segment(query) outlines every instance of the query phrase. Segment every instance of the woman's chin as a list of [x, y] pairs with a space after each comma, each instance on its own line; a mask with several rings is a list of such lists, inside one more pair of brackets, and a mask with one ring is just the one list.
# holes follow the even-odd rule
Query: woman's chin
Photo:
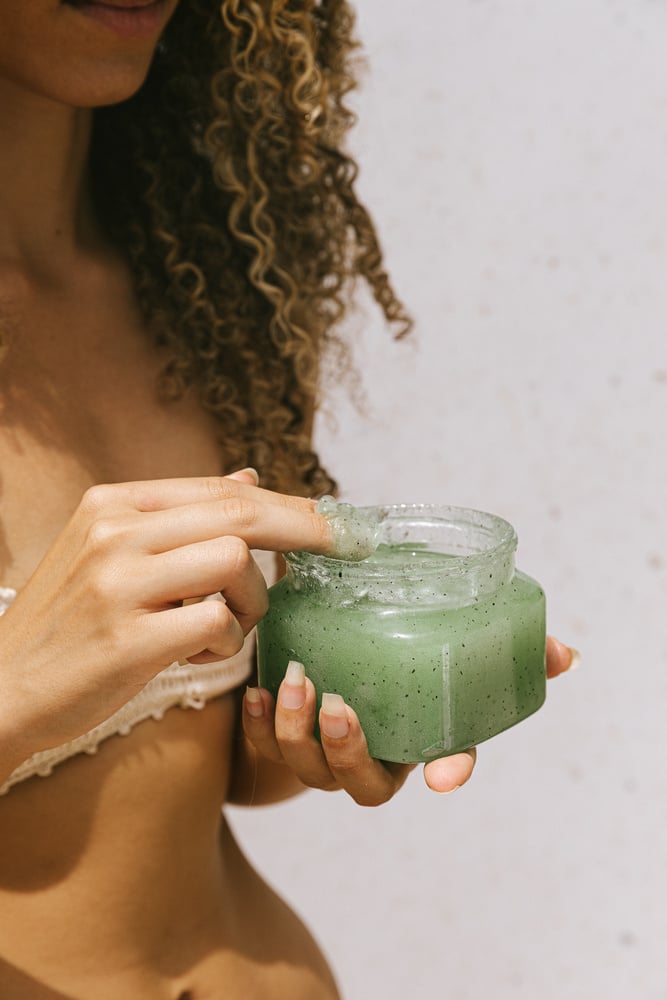
[[109, 78], [103, 81], [91, 81], [86, 88], [74, 89], [67, 95], [64, 102], [74, 107], [91, 109], [110, 106], [121, 103], [133, 97], [140, 89], [148, 73], [148, 67], [143, 73], [134, 75], [128, 74], [122, 78], [119, 74], [117, 79]]
[[92, 109], [121, 103], [133, 97], [141, 88], [149, 72], [152, 60], [148, 58], [140, 59], [127, 59], [104, 59], [95, 64], [92, 60], [80, 60], [72, 65], [70, 73], [59, 73], [57, 77], [45, 78], [36, 82], [34, 90], [55, 103], [75, 108]]
[[141, 87], [148, 73], [160, 37], [177, 5], [177, 0], [61, 0], [45, 13], [31, 0], [3, 10], [4, 0], [0, 1], [0, 86], [4, 77], [32, 93], [72, 107], [91, 108], [119, 103], [133, 96]]

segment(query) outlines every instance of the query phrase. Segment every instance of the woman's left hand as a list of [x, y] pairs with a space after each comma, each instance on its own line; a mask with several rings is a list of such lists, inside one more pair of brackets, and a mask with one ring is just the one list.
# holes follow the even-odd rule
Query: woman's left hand
[[[366, 739], [356, 714], [338, 695], [324, 695], [319, 715], [320, 741], [315, 737], [316, 697], [315, 689], [301, 664], [294, 662], [289, 665], [275, 703], [271, 694], [263, 688], [252, 688], [247, 691], [243, 703], [243, 726], [246, 738], [261, 757], [286, 766], [305, 786], [327, 790], [344, 789], [359, 805], [374, 806], [387, 802], [401, 787], [415, 764], [398, 764], [379, 761], [369, 755]], [[442, 793], [452, 792], [469, 780], [475, 765], [477, 751], [473, 749], [438, 759], [424, 765], [424, 780], [432, 790]], [[553, 677], [570, 669], [577, 655], [568, 647], [549, 636], [547, 640], [547, 677]]]
[[400, 789], [415, 764], [382, 763], [369, 755], [365, 737], [356, 714], [339, 695], [324, 695], [319, 715], [321, 743], [314, 735], [316, 715], [316, 695], [314, 686], [300, 663], [291, 662], [279, 690], [276, 702], [268, 691], [262, 688], [253, 688], [246, 692], [243, 705], [243, 726], [246, 737], [261, 756], [275, 763], [283, 763], [307, 787], [329, 790], [344, 789], [359, 805], [376, 806], [389, 800]]

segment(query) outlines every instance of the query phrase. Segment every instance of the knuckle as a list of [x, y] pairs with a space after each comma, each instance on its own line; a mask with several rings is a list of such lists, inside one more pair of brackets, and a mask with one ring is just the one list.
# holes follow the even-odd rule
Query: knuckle
[[277, 729], [276, 736], [278, 744], [283, 752], [284, 756], [294, 760], [304, 745], [304, 733], [298, 728], [293, 725]]
[[94, 519], [88, 528], [87, 535], [87, 545], [95, 552], [107, 552], [121, 541], [125, 534], [124, 528], [121, 522], [116, 518], [108, 517], [98, 517]]
[[226, 519], [233, 523], [236, 528], [241, 530], [252, 528], [258, 520], [258, 509], [256, 504], [252, 501], [245, 498], [235, 496], [228, 497], [223, 501], [224, 505], [224, 512]]
[[328, 760], [329, 766], [339, 785], [344, 788], [356, 803], [361, 806], [372, 807], [384, 804], [392, 798], [395, 790], [393, 782], [389, 780], [378, 780], [378, 775], [368, 774], [368, 769], [352, 755], [346, 755], [334, 759], [328, 753]]
[[336, 775], [342, 784], [346, 784], [358, 778], [360, 770], [359, 764], [357, 760], [350, 757], [334, 757], [329, 751], [327, 758], [330, 768]]
[[222, 558], [230, 569], [236, 574], [245, 573], [252, 564], [253, 560], [248, 546], [242, 538], [234, 535], [224, 536], [221, 540], [221, 551]]
[[206, 488], [209, 493], [212, 500], [223, 500], [230, 496], [230, 488], [228, 482], [222, 477], [213, 477], [206, 477], [205, 484]]
[[393, 797], [394, 789], [391, 782], [378, 781], [370, 777], [364, 780], [357, 775], [355, 780], [348, 780], [348, 776], [342, 775], [336, 769], [335, 773], [341, 785], [345, 788], [356, 804], [365, 807], [375, 807], [385, 804]]
[[202, 601], [200, 613], [203, 619], [203, 627], [207, 634], [212, 638], [223, 633], [230, 627], [232, 615], [227, 606], [220, 601]]
[[240, 651], [244, 643], [244, 636], [237, 621], [227, 606], [218, 600], [202, 602], [205, 638], [207, 645], [219, 647], [222, 641], [224, 648], [224, 655], [228, 657], [234, 655]]
[[114, 490], [112, 485], [105, 484], [95, 484], [87, 489], [84, 493], [80, 503], [80, 508], [83, 512], [91, 515], [95, 515], [107, 509], [111, 501]]

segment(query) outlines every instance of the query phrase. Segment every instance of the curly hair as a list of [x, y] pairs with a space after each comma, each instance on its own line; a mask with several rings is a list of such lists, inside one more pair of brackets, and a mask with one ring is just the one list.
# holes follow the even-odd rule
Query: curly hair
[[341, 145], [355, 118], [343, 102], [352, 87], [353, 13], [343, 0], [183, 0], [164, 34], [145, 84], [131, 100], [96, 112], [92, 152], [93, 181], [98, 210], [110, 234], [129, 257], [142, 310], [168, 360], [159, 381], [163, 398], [177, 398], [194, 386], [205, 409], [215, 417], [226, 467], [255, 466], [267, 486], [316, 496], [335, 488], [311, 447], [310, 432], [322, 352], [343, 343], [336, 332], [355, 279], [364, 278], [398, 337], [411, 325], [387, 278], [373, 222], [353, 190], [358, 166]]

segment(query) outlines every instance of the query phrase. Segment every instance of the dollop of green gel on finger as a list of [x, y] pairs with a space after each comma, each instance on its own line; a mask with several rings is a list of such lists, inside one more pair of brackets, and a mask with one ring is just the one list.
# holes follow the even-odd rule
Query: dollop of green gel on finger
[[333, 497], [328, 495], [321, 498], [316, 505], [316, 512], [324, 516], [331, 526], [333, 543], [330, 552], [326, 554], [331, 558], [348, 561], [361, 561], [374, 553], [380, 542], [380, 520], [375, 508], [371, 510], [356, 507], [348, 503], [339, 502]]

